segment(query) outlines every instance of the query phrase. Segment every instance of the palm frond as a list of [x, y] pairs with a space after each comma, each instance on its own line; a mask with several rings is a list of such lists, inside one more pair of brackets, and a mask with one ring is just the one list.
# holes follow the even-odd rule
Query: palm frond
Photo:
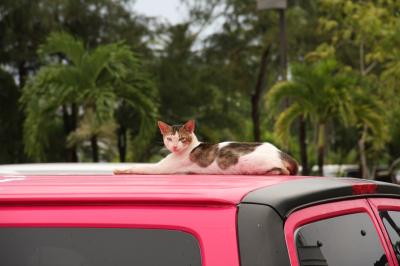
[[296, 119], [302, 115], [305, 115], [304, 111], [301, 105], [294, 103], [296, 104], [293, 104], [280, 114], [277, 119], [274, 130], [276, 135], [281, 141], [285, 141], [289, 139], [290, 131], [292, 125], [295, 120]]
[[293, 82], [287, 81], [279, 82], [273, 86], [265, 96], [265, 107], [268, 111], [273, 113], [277, 111], [277, 109], [282, 103], [285, 99], [289, 99], [293, 101], [301, 101], [304, 96], [304, 89], [301, 84]]
[[101, 141], [112, 144], [116, 141], [116, 133], [117, 126], [115, 121], [111, 117], [109, 120], [99, 123], [95, 113], [91, 110], [87, 110], [79, 124], [79, 127], [73, 132], [71, 132], [67, 138], [67, 144], [70, 148], [75, 145], [81, 144], [90, 140], [92, 136], [96, 136]]
[[47, 55], [51, 55], [57, 53], [59, 53], [66, 57], [66, 59], [73, 63], [76, 66], [80, 65], [82, 57], [85, 53], [84, 45], [82, 41], [73, 37], [73, 36], [67, 33], [63, 32], [55, 32], [51, 33], [44, 44], [40, 46], [39, 50], [39, 54], [42, 58]]
[[45, 160], [46, 156], [45, 150], [49, 147], [49, 138], [50, 137], [47, 133], [49, 132], [50, 124], [53, 123], [56, 118], [54, 114], [52, 104], [54, 107], [54, 104], [50, 102], [46, 102], [42, 101], [36, 97], [31, 97], [29, 102], [25, 106], [26, 117], [24, 121], [23, 128], [23, 132], [24, 148], [27, 155], [31, 158], [37, 161]]
[[122, 100], [129, 105], [139, 114], [140, 128], [136, 138], [137, 143], [144, 143], [155, 130], [155, 121], [158, 114], [157, 94], [154, 84], [142, 68], [138, 59], [128, 46], [121, 43], [116, 43], [98, 46], [94, 51], [85, 50], [83, 43], [67, 33], [57, 32], [50, 35], [45, 44], [41, 46], [40, 53], [44, 56], [59, 52], [68, 61], [49, 64], [41, 68], [35, 77], [29, 80], [24, 88], [21, 100], [25, 107], [27, 118], [25, 122], [25, 142], [28, 154], [41, 159], [48, 144], [47, 139], [46, 122], [51, 121], [50, 117], [60, 115], [59, 110], [61, 106], [72, 103], [77, 104], [83, 113], [77, 130], [68, 136], [68, 145], [74, 145], [93, 135], [104, 137], [104, 141], [111, 144], [112, 136], [115, 132], [114, 112]]

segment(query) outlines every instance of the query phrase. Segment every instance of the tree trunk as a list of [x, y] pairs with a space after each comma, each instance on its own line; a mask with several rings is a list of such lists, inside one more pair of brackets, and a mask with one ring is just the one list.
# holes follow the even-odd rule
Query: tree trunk
[[370, 179], [370, 175], [367, 162], [366, 152], [365, 145], [367, 131], [367, 127], [368, 126], [364, 125], [361, 137], [358, 142], [359, 154], [360, 163], [361, 177], [365, 179]]
[[307, 152], [307, 146], [306, 139], [307, 141], [306, 134], [306, 122], [303, 116], [301, 116], [299, 120], [299, 139], [300, 153], [302, 169], [302, 175], [306, 176], [309, 175], [308, 157]]
[[[72, 105], [71, 103], [71, 115], [70, 126], [71, 132], [75, 131], [77, 128], [78, 124], [77, 119], [78, 121], [78, 108], [77, 104], [73, 103]], [[77, 146], [75, 145], [71, 147], [71, 161], [74, 162], [78, 162]]]
[[[78, 112], [76, 104], [72, 104], [71, 107], [71, 113], [69, 113], [67, 105], [63, 105], [62, 108], [63, 117], [64, 131], [66, 137], [77, 128], [77, 112]], [[74, 146], [66, 148], [66, 161], [69, 162], [78, 162], [77, 149], [76, 145], [74, 145]]]
[[97, 141], [97, 135], [93, 135], [91, 138], [91, 144], [92, 154], [92, 158], [93, 162], [99, 162], [98, 144]]
[[125, 127], [120, 126], [120, 127], [118, 130], [118, 147], [120, 162], [125, 162], [126, 160], [127, 141], [127, 131]]
[[[368, 125], [364, 124], [360, 139], [358, 140], [359, 158], [360, 169], [361, 173], [361, 177], [365, 179], [369, 179], [371, 177], [369, 172], [366, 154], [366, 150], [365, 146], [367, 130], [367, 126]], [[360, 60], [360, 72], [362, 77], [364, 77], [366, 73], [365, 72], [365, 62], [364, 55], [365, 57], [364, 46], [364, 39], [361, 39], [359, 50]]]
[[360, 43], [359, 51], [360, 59], [360, 63], [359, 61], [360, 66], [360, 70], [361, 76], [364, 76], [365, 75], [365, 71], [364, 54], [364, 43], [363, 38]]
[[18, 78], [19, 83], [19, 87], [21, 90], [24, 86], [26, 81], [26, 79], [28, 72], [27, 68], [25, 66], [26, 61], [22, 61], [18, 63], [18, 74], [19, 80]]
[[399, 164], [400, 166], [400, 158], [398, 158], [390, 165], [389, 170], [389, 175], [391, 179], [392, 183], [397, 184], [398, 184], [398, 182], [396, 178], [396, 174], [395, 171], [398, 166]]
[[321, 123], [318, 127], [318, 141], [317, 150], [318, 156], [317, 160], [318, 162], [318, 174], [322, 177], [324, 173], [323, 169], [324, 163], [324, 155], [325, 137], [325, 124]]
[[253, 131], [254, 141], [259, 142], [261, 138], [260, 129], [260, 122], [259, 107], [262, 94], [263, 87], [265, 86], [265, 81], [267, 62], [271, 46], [269, 44], [263, 52], [261, 58], [259, 71], [257, 80], [256, 85], [252, 94], [251, 97], [252, 113]]
[[[371, 179], [375, 178], [375, 169], [369, 169], [368, 164], [366, 153], [366, 147], [365, 142], [366, 144], [367, 125], [365, 124], [364, 124], [362, 133], [360, 138], [358, 142], [359, 158], [359, 163], [360, 167], [361, 177], [365, 179]], [[360, 59], [359, 65], [360, 63], [360, 72], [363, 79], [376, 65], [376, 62], [372, 62], [368, 67], [366, 67], [365, 58], [365, 46], [364, 39], [362, 38], [360, 43], [359, 52]], [[375, 168], [377, 167], [372, 167]]]
[[287, 48], [286, 27], [286, 20], [285, 9], [278, 9], [279, 15], [279, 26], [280, 30], [279, 35], [280, 40], [279, 44], [280, 56], [280, 69], [281, 79], [284, 81], [288, 80], [287, 79]]
[[[16, 118], [14, 122], [17, 128], [16, 134], [17, 135], [13, 136], [16, 144], [12, 160], [13, 163], [21, 163], [28, 162], [28, 159], [24, 151], [23, 132], [23, 123], [25, 119], [25, 114], [22, 108], [17, 108]], [[25, 66], [25, 61], [21, 61], [18, 65], [18, 78], [19, 83], [17, 89], [18, 99], [21, 96], [23, 87], [24, 87], [26, 79], [28, 72], [27, 68]]]

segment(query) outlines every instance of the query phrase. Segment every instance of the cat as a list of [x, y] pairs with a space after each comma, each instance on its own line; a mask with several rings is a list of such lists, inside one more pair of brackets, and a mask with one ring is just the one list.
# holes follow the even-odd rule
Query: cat
[[171, 153], [163, 159], [157, 163], [140, 163], [134, 164], [130, 169], [115, 169], [113, 174], [221, 174], [244, 175], [296, 175], [298, 170], [298, 163], [290, 156], [269, 143], [225, 142], [214, 144], [199, 142], [194, 132], [195, 128], [195, 120], [190, 120], [183, 125], [177, 125], [171, 126], [159, 120], [158, 125], [162, 135], [165, 146]]

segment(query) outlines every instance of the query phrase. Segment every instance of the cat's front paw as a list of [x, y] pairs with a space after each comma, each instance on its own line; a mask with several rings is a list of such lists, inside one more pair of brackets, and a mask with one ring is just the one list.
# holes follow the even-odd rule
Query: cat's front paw
[[114, 169], [113, 172], [114, 175], [118, 175], [129, 174], [131, 173], [130, 170], [124, 169]]

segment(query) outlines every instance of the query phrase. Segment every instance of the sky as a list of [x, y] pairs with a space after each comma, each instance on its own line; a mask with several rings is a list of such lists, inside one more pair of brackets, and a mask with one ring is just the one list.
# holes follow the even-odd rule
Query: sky
[[[187, 9], [185, 5], [181, 3], [181, 0], [136, 0], [132, 6], [133, 11], [150, 17], [160, 17], [168, 20], [171, 24], [175, 24], [189, 20], [188, 19], [188, 14]], [[199, 48], [199, 45], [201, 45], [201, 41], [211, 34], [217, 31], [222, 27], [224, 20], [222, 17], [220, 17], [205, 27], [201, 32], [197, 41], [194, 46], [195, 49]], [[194, 28], [190, 28], [195, 32], [199, 29]], [[205, 1], [203, 0], [197, 0], [200, 1]]]
[[135, 5], [134, 3], [133, 8], [136, 12], [141, 13], [147, 16], [162, 17], [168, 20], [171, 24], [175, 24], [181, 22], [185, 15], [185, 10], [183, 6], [180, 2], [180, 0], [136, 0]]

